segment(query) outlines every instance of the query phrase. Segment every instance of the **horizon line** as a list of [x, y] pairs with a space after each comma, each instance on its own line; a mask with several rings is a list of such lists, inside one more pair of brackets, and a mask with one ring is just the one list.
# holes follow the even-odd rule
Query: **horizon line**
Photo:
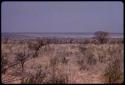
[[[96, 32], [1, 32], [2, 33], [26, 33], [39, 34], [43, 34], [41, 33], [46, 34], [50, 33], [51, 35], [51, 33], [54, 34], [65, 34], [63, 33], [68, 34], [84, 34], [82, 33], [87, 34], [92, 34]], [[125, 34], [122, 32], [123, 33], [119, 32], [107, 32], [110, 34], [114, 33], [117, 34]], [[95, 31], [97, 32], [99, 31]], [[104, 32], [106, 32], [105, 30]]]

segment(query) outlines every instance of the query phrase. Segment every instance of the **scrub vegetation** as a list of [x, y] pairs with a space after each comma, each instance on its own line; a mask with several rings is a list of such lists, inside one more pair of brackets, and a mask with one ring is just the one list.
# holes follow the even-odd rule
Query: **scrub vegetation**
[[96, 32], [94, 37], [92, 38], [79, 39], [75, 38], [52, 38], [48, 37], [44, 38], [28, 39], [21, 40], [17, 39], [17, 40], [7, 38], [3, 38], [2, 40], [1, 47], [2, 52], [1, 55], [1, 73], [2, 83], [7, 84], [16, 84], [14, 83], [21, 84], [67, 84], [78, 83], [85, 84], [102, 83], [100, 84], [109, 83], [123, 83], [124, 73], [124, 64], [123, 66], [124, 60], [124, 46], [123, 42], [124, 42], [122, 38], [113, 38], [109, 37], [109, 33], [98, 31], [100, 32]]

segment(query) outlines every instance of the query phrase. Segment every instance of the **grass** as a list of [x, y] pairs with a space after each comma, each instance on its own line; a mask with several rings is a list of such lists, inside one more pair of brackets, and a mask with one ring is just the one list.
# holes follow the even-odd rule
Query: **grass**
[[[93, 75], [95, 75], [99, 73], [104, 74], [102, 77], [104, 77], [104, 83], [115, 83], [119, 82], [123, 80], [123, 71], [120, 69], [123, 69], [122, 65], [124, 61], [122, 61], [123, 59], [124, 54], [123, 53], [123, 43], [107, 44], [109, 43], [103, 44], [96, 44], [92, 43], [82, 44], [76, 44], [78, 43], [73, 44], [67, 43], [69, 44], [47, 44], [42, 46], [38, 45], [37, 41], [29, 40], [29, 41], [23, 41], [20, 43], [19, 44], [20, 41], [12, 41], [10, 44], [9, 42], [3, 43], [2, 41], [2, 53], [7, 53], [7, 58], [8, 62], [7, 65], [11, 63], [13, 63], [17, 62], [12, 60], [12, 58], [15, 58], [14, 55], [24, 51], [25, 51], [27, 55], [29, 51], [31, 57], [35, 52], [35, 50], [37, 54], [35, 58], [30, 57], [30, 58], [26, 60], [24, 65], [25, 69], [24, 73], [26, 74], [25, 77], [22, 77], [24, 76], [20, 74], [16, 74], [20, 76], [13, 76], [17, 78], [17, 77], [24, 78], [21, 82], [19, 83], [38, 84], [54, 83], [59, 84], [64, 83], [62, 84], [69, 83], [84, 83], [85, 81], [89, 81], [86, 83], [98, 82], [102, 80], [99, 80], [99, 79], [95, 81], [91, 79], [94, 79]], [[22, 69], [20, 67], [19, 69], [16, 65], [15, 68], [9, 68], [7, 72], [4, 75], [2, 72], [2, 76], [5, 75], [7, 75], [1, 80], [6, 80], [7, 76], [13, 74], [15, 69], [20, 70]], [[39, 68], [36, 68], [32, 69], [33, 66], [35, 66]], [[89, 77], [92, 78], [89, 80], [85, 80]], [[11, 81], [7, 83], [12, 83], [15, 81], [11, 80], [13, 81]], [[28, 46], [30, 41], [31, 47]], [[85, 73], [87, 76], [84, 77]], [[43, 66], [39, 67], [39, 66], [40, 65], [39, 64]], [[87, 73], [89, 73], [90, 71], [91, 75]], [[43, 67], [46, 66], [46, 69]], [[32, 48], [33, 45], [33, 50]], [[36, 48], [38, 47], [39, 49]], [[11, 79], [14, 77], [10, 78]]]
[[36, 71], [35, 74], [31, 73], [28, 73], [28, 77], [27, 75], [24, 79], [22, 79], [21, 83], [24, 84], [42, 84], [45, 77], [46, 77], [46, 73], [45, 73], [40, 65], [39, 65], [37, 69], [34, 70]]
[[[122, 79], [123, 74], [120, 68], [120, 61], [116, 59], [116, 60], [111, 62], [107, 67], [105, 70], [105, 72], [104, 76], [105, 76], [107, 81], [110, 83], [119, 83], [119, 79], [121, 81]], [[120, 83], [121, 83], [121, 82], [120, 82]]]
[[2, 52], [1, 59], [1, 73], [4, 73], [4, 75], [6, 71], [6, 67], [8, 63], [7, 56], [8, 55], [4, 53], [4, 55]]

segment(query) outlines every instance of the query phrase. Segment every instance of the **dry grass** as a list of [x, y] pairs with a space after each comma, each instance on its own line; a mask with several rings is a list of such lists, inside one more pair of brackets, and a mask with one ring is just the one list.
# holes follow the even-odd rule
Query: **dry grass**
[[[4, 66], [8, 66], [8, 68], [4, 75], [2, 72], [2, 82], [9, 84], [10, 83], [15, 83], [17, 80], [18, 82], [19, 83], [38, 84], [49, 83], [99, 83], [121, 83], [123, 80], [123, 76], [124, 70], [123, 72], [124, 67], [123, 62], [123, 51], [124, 53], [123, 47], [123, 43], [107, 44], [109, 43], [103, 44], [96, 44], [92, 43], [82, 44], [47, 44], [46, 45], [47, 41], [43, 44], [37, 41], [33, 40], [29, 41], [11, 41], [5, 42], [7, 43], [2, 42], [2, 55], [6, 55], [7, 59], [7, 61], [6, 65], [2, 64]], [[25, 69], [23, 73], [16, 71], [20, 71], [21, 69], [18, 62], [16, 60], [15, 62], [16, 54], [24, 52], [26, 53], [24, 54], [28, 57], [26, 60], [24, 64], [24, 69]], [[12, 76], [8, 78], [9, 74], [10, 75]], [[13, 79], [14, 76], [17, 79]], [[35, 57], [34, 56], [33, 58], [34, 54], [36, 54]], [[29, 44], [28, 42], [30, 42], [30, 46]], [[4, 58], [3, 56], [0, 57]]]
[[[105, 72], [104, 76], [105, 76], [107, 81], [110, 83], [118, 83], [124, 82], [121, 80], [123, 80], [122, 76], [123, 78], [123, 74], [120, 68], [120, 61], [116, 59], [116, 60], [111, 62], [107, 67], [105, 70]], [[120, 81], [121, 82], [119, 82], [119, 81]]]

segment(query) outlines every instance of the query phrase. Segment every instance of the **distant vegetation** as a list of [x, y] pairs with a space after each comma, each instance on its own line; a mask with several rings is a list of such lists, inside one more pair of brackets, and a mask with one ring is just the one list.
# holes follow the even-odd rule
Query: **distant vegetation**
[[[48, 44], [53, 44], [51, 43], [58, 44], [67, 44], [65, 43], [69, 44], [67, 43], [74, 44], [79, 44], [77, 43], [82, 44], [87, 44], [90, 43], [97, 44], [101, 43], [99, 44], [112, 43], [123, 43], [124, 42], [123, 38], [116, 38], [118, 39], [114, 38], [111, 38], [110, 34], [107, 32], [101, 31], [97, 31], [96, 33], [95, 31], [93, 38], [79, 38], [81, 39], [75, 38], [59, 38], [55, 37], [49, 38], [51, 37], [45, 37], [33, 39], [29, 39], [35, 42], [32, 42], [28, 40], [29, 45], [29, 49], [30, 48], [34, 50], [38, 50], [41, 46]], [[7, 43], [9, 41], [8, 38], [4, 38], [3, 41], [5, 43]], [[20, 40], [21, 43], [23, 40]]]
[[95, 38], [100, 42], [98, 43], [104, 44], [102, 43], [107, 43], [109, 38], [109, 33], [108, 32], [98, 31], [99, 32], [95, 32]]

